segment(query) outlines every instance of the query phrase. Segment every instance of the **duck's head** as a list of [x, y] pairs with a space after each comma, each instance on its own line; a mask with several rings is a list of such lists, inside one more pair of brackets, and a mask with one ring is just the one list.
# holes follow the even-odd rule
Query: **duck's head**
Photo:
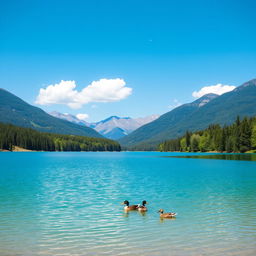
[[142, 203], [142, 204], [144, 207], [146, 203], [147, 205], [147, 201], [145, 200], [143, 200]]
[[163, 209], [159, 209], [159, 211], [158, 212], [162, 214], [163, 214], [164, 210]]
[[129, 202], [130, 201], [126, 200], [121, 204], [129, 206]]

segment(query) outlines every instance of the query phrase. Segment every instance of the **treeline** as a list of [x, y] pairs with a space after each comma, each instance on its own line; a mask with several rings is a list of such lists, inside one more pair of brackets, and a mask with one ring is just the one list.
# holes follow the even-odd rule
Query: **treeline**
[[250, 118], [245, 118], [241, 121], [238, 116], [237, 119], [232, 125], [228, 126], [221, 127], [220, 125], [210, 125], [206, 130], [199, 131], [192, 133], [188, 131], [185, 135], [179, 138], [166, 141], [162, 143], [158, 147], [158, 151], [180, 151], [199, 152], [197, 151], [206, 152], [210, 151], [227, 152], [238, 152], [243, 153], [252, 150], [256, 150], [256, 117]]
[[116, 142], [108, 139], [98, 138], [94, 138], [81, 136], [71, 135], [64, 135], [48, 133], [40, 132], [29, 128], [25, 128], [19, 127], [13, 125], [0, 123], [0, 149], [5, 150], [12, 150], [14, 146], [17, 146], [25, 149], [39, 151], [120, 151], [121, 149], [120, 145]]

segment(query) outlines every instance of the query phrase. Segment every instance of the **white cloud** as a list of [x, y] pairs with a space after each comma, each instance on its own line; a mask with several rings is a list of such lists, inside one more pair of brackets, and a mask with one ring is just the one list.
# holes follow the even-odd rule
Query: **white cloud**
[[74, 99], [76, 98], [78, 91], [74, 90], [76, 86], [75, 81], [64, 81], [62, 80], [59, 84], [51, 85], [47, 86], [45, 89], [41, 88], [39, 92], [39, 95], [37, 96], [36, 103], [41, 105], [62, 104], [66, 104], [68, 105], [74, 103]]
[[172, 104], [168, 106], [169, 109], [173, 109], [178, 107], [183, 104], [181, 103], [176, 99], [174, 99]]
[[90, 118], [89, 117], [89, 115], [88, 114], [84, 114], [80, 113], [81, 114], [77, 114], [76, 116], [79, 120], [86, 121], [86, 119]]
[[210, 86], [206, 86], [202, 88], [198, 91], [194, 91], [192, 94], [193, 97], [198, 98], [199, 98], [206, 94], [211, 93], [217, 94], [220, 95], [233, 90], [237, 87], [230, 85], [224, 85], [219, 83], [219, 84], [214, 85]]
[[50, 85], [45, 88], [41, 88], [38, 95], [35, 103], [40, 105], [63, 104], [68, 106], [71, 108], [76, 109], [80, 108], [85, 104], [92, 102], [111, 102], [118, 101], [124, 99], [129, 96], [132, 92], [132, 88], [125, 87], [126, 84], [124, 80], [119, 78], [114, 79], [101, 79], [97, 81], [93, 81], [91, 84], [84, 88], [80, 91], [75, 90], [76, 86], [75, 81], [62, 81], [58, 84]]

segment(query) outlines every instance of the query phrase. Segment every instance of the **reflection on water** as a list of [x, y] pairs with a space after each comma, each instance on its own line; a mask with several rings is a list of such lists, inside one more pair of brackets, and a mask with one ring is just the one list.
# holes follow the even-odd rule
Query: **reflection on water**
[[124, 211], [123, 213], [123, 217], [125, 217], [126, 218], [135, 214], [143, 217], [147, 216], [147, 212], [132, 211]]
[[147, 212], [140, 212], [138, 213], [142, 216], [146, 216], [147, 214]]
[[170, 221], [175, 221], [176, 219], [176, 217], [170, 218], [161, 218], [160, 216], [159, 220], [160, 218], [160, 223], [163, 223], [167, 221], [167, 222]]
[[210, 159], [227, 160], [232, 160], [249, 161], [256, 161], [256, 154], [205, 154], [201, 154], [199, 155], [181, 155], [169, 156], [165, 156], [163, 157], [178, 158], [187, 158], [204, 159]]

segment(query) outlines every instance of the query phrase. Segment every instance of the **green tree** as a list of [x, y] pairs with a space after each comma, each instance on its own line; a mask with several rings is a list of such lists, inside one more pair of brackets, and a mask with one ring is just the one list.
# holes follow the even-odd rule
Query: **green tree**
[[180, 141], [180, 147], [181, 151], [185, 152], [185, 150], [186, 152], [188, 148], [187, 145], [186, 139], [184, 136]]
[[191, 138], [190, 139], [190, 147], [192, 152], [196, 152], [199, 151], [200, 137], [200, 135], [196, 134], [192, 134]]
[[200, 138], [199, 147], [199, 148], [201, 152], [204, 152], [209, 151], [210, 141], [210, 137], [208, 132], [206, 130]]
[[256, 120], [254, 121], [253, 121], [252, 125], [251, 140], [251, 145], [252, 149], [256, 149]]
[[251, 127], [249, 122], [247, 118], [244, 118], [240, 125], [240, 147], [239, 151], [241, 152], [245, 152], [249, 150], [250, 150], [251, 146]]

